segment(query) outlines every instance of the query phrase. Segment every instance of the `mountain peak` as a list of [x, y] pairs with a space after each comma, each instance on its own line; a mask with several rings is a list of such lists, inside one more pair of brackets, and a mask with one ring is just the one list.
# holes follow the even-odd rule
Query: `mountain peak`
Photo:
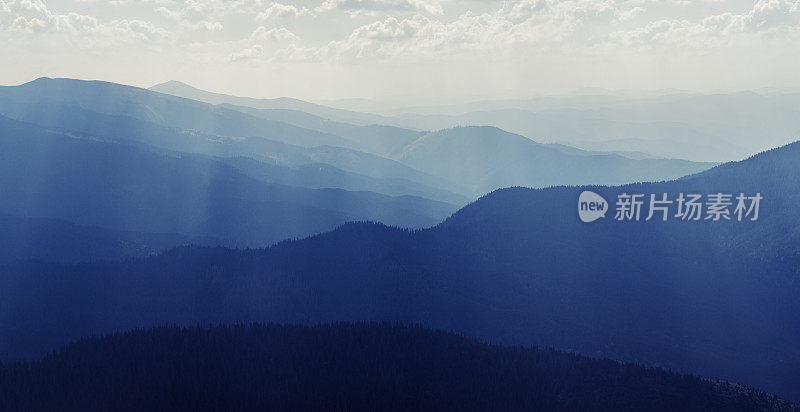
[[187, 92], [198, 92], [198, 89], [186, 83], [180, 81], [174, 80], [170, 80], [165, 82], [157, 84], [149, 88], [149, 90], [163, 93], [168, 94], [173, 94], [180, 91]]
[[24, 84], [37, 83], [45, 82], [54, 80], [54, 78], [43, 76], [29, 82], [24, 83]]
[[37, 79], [24, 83], [19, 86], [15, 86], [22, 89], [32, 87], [75, 88], [75, 92], [81, 92], [92, 87], [106, 87], [122, 89], [141, 89], [139, 87], [123, 84], [100, 80], [89, 80], [70, 78], [62, 78], [40, 77]]
[[171, 80], [157, 84], [149, 88], [149, 90], [168, 94], [172, 94], [181, 97], [188, 97], [184, 94], [192, 93], [190, 98], [194, 100], [205, 101], [205, 99], [216, 99], [223, 102], [214, 104], [226, 104], [236, 106], [248, 106], [240, 102], [238, 104], [227, 102], [227, 99], [240, 99], [254, 101], [270, 101], [278, 103], [301, 103], [310, 104], [301, 100], [289, 97], [282, 97], [266, 99], [262, 99], [247, 97], [235, 96], [203, 90], [181, 81], [175, 80]]
[[55, 78], [42, 76], [30, 81], [23, 83], [18, 86], [23, 87], [28, 87], [32, 86], [50, 84], [58, 82], [62, 82], [71, 80], [78, 81], [74, 79], [60, 78]]
[[184, 86], [191, 87], [191, 86], [184, 82], [183, 82], [176, 80], [170, 80], [165, 82], [157, 84], [151, 87], [152, 90], [152, 88], [156, 88], [160, 86]]

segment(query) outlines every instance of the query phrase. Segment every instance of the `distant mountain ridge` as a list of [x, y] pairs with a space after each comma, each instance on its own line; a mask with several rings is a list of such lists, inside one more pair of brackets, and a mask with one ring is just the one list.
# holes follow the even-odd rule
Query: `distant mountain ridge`
[[500, 188], [514, 186], [541, 187], [564, 185], [591, 184], [617, 185], [632, 182], [668, 180], [695, 173], [713, 167], [715, 163], [700, 163], [671, 159], [654, 159], [650, 158], [634, 159], [611, 153], [594, 153], [537, 143], [527, 138], [492, 127], [469, 126], [449, 129], [428, 133], [390, 154], [391, 158], [415, 168], [459, 183], [470, 188], [474, 195], [481, 195]]
[[[267, 119], [288, 121], [301, 126], [308, 121], [315, 130], [346, 136], [358, 149], [390, 158], [415, 168], [454, 182], [461, 188], [461, 193], [476, 197], [502, 187], [517, 186], [544, 187], [565, 184], [620, 184], [638, 181], [656, 181], [672, 179], [706, 169], [716, 164], [712, 162], [693, 162], [677, 159], [655, 158], [646, 154], [606, 153], [586, 151], [561, 145], [543, 145], [524, 137], [486, 126], [459, 126], [431, 132], [420, 132], [382, 125], [359, 127], [328, 121], [319, 117], [309, 117], [290, 110], [255, 109], [252, 102], [238, 101], [253, 107], [226, 105], [232, 109]], [[464, 117], [456, 124], [482, 124], [481, 119]], [[592, 133], [593, 128], [586, 128], [583, 133]], [[399, 124], [390, 120], [388, 124]]]
[[654, 95], [642, 94], [547, 96], [537, 98], [484, 101], [441, 107], [411, 107], [392, 116], [393, 125], [430, 130], [442, 129], [467, 124], [493, 126], [543, 142], [564, 144], [590, 150], [611, 151], [642, 151], [661, 157], [686, 159], [696, 161], [725, 161], [742, 159], [755, 152], [786, 144], [800, 137], [800, 93], [764, 94], [749, 92], [719, 93], [706, 94], [663, 91]]
[[21, 85], [0, 87], [0, 108], [7, 117], [18, 118], [25, 116], [30, 106], [56, 105], [52, 113], [57, 115], [64, 105], [71, 105], [109, 115], [125, 116], [166, 126], [215, 134], [240, 137], [259, 136], [308, 147], [324, 145], [330, 145], [348, 147], [349, 143], [342, 137], [301, 128], [280, 122], [257, 118], [237, 111], [211, 105], [197, 101], [109, 82], [42, 78]]
[[426, 132], [404, 129], [397, 127], [377, 124], [362, 126], [330, 121], [326, 119], [299, 111], [278, 109], [256, 109], [244, 106], [222, 105], [254, 116], [267, 119], [280, 121], [322, 132], [344, 136], [360, 150], [382, 156], [387, 156], [425, 134]]
[[233, 96], [201, 90], [178, 81], [169, 81], [152, 87], [149, 89], [158, 92], [204, 102], [215, 105], [226, 104], [237, 106], [245, 106], [257, 109], [278, 109], [297, 110], [336, 121], [366, 125], [367, 124], [381, 123], [383, 119], [381, 116], [333, 108], [286, 97], [271, 99], [261, 99]]

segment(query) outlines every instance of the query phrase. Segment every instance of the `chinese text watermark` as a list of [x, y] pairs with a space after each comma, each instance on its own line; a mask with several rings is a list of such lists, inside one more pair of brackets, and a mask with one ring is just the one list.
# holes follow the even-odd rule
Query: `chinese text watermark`
[[[759, 220], [760, 203], [764, 199], [761, 193], [750, 194], [714, 193], [707, 194], [691, 193], [681, 193], [672, 197], [666, 193], [656, 194], [622, 193], [617, 195], [613, 221], [644, 221], [657, 220], [666, 221], [672, 219], [686, 221], [755, 221]], [[584, 191], [579, 198], [578, 206], [580, 219], [584, 222], [592, 222], [605, 216], [609, 206], [603, 197], [591, 191]]]

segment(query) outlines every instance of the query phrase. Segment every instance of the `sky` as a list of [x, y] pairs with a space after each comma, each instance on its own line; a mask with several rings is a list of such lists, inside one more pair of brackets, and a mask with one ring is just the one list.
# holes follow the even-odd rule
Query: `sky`
[[42, 76], [105, 80], [145, 87], [169, 80], [179, 80], [207, 90], [264, 98], [286, 96], [309, 99], [380, 98], [438, 99], [520, 97], [569, 93], [587, 88], [613, 90], [748, 90], [766, 88], [797, 89], [800, 84], [800, 0], [517, 0], [279, 0], [0, 0], [0, 85], [19, 84]]

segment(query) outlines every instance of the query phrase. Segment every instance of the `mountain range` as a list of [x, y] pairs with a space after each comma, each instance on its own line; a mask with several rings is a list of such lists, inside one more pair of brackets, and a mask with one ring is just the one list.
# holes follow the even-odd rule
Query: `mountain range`
[[[669, 182], [635, 184], [612, 187], [598, 186], [502, 189], [475, 201], [431, 229], [406, 230], [373, 223], [350, 223], [328, 233], [254, 250], [183, 247], [143, 260], [70, 265], [30, 262], [3, 263], [0, 290], [0, 358], [36, 357], [66, 341], [85, 335], [152, 325], [268, 320], [309, 324], [348, 320], [373, 320], [415, 322], [507, 344], [546, 345], [587, 355], [669, 368], [753, 385], [790, 399], [800, 399], [800, 352], [794, 343], [800, 339], [797, 272], [800, 267], [800, 218], [796, 206], [800, 200], [800, 142]], [[589, 225], [577, 218], [577, 196], [588, 188], [612, 202], [622, 193], [666, 194], [673, 200], [681, 193], [759, 193], [764, 197], [758, 221], [683, 221], [679, 219], [621, 222], [609, 216]]]
[[487, 100], [439, 106], [396, 108], [385, 114], [391, 120], [388, 124], [425, 129], [443, 129], [465, 124], [493, 126], [542, 142], [567, 144], [590, 150], [615, 151], [643, 151], [660, 157], [679, 158], [697, 161], [725, 161], [741, 159], [753, 153], [788, 143], [800, 137], [800, 94], [791, 92], [748, 91], [735, 92], [693, 93], [666, 90], [658, 93], [614, 93], [593, 91], [569, 96], [545, 96], [528, 99]]
[[[477, 114], [442, 129], [406, 126], [402, 116], [377, 116], [290, 99], [260, 100], [213, 94], [175, 83], [149, 90], [106, 82], [44, 78], [0, 91], [0, 360], [34, 359], [74, 338], [155, 325], [277, 321], [309, 325], [342, 321], [395, 321], [419, 324], [507, 345], [542, 345], [598, 358], [607, 358], [752, 385], [793, 400], [800, 400], [798, 338], [800, 243], [800, 184], [800, 142], [722, 165], [654, 156], [646, 146], [627, 145], [612, 153], [538, 141], [488, 125]], [[660, 130], [664, 135], [643, 139], [651, 143], [662, 138], [674, 145], [676, 133], [697, 147], [713, 143], [713, 132], [731, 146], [716, 151], [721, 157], [735, 157], [733, 147], [756, 147], [744, 137], [758, 119], [776, 123], [765, 133], [765, 143], [790, 137], [795, 123], [786, 119], [791, 96], [747, 96], [674, 96], [639, 100], [643, 107], [632, 107], [629, 100], [597, 99], [590, 108], [530, 106], [511, 109], [487, 105], [486, 113], [508, 110], [522, 122], [507, 125], [549, 128], [548, 122], [580, 131], [601, 144], [607, 131]], [[623, 194], [640, 193], [677, 199], [680, 194], [758, 194], [763, 199], [758, 220], [684, 221], [678, 218], [627, 222], [615, 219], [613, 209], [593, 224], [581, 223], [576, 210], [578, 196], [587, 189], [608, 200], [609, 210]], [[740, 112], [760, 101], [765, 107], [734, 122], [741, 130], [713, 124], [727, 111]]]
[[[317, 116], [340, 112], [281, 99], [268, 104], [217, 96], [218, 100], [252, 104], [260, 108], [207, 103], [108, 82], [42, 78], [19, 86], [0, 87], [0, 134], [4, 151], [2, 189], [9, 194], [0, 201], [0, 212], [14, 218], [54, 219], [75, 225], [76, 237], [89, 234], [79, 226], [106, 230], [105, 234], [128, 232], [177, 235], [174, 246], [192, 244], [262, 247], [281, 240], [324, 232], [348, 221], [372, 220], [408, 228], [432, 226], [474, 198], [497, 188], [515, 185], [541, 187], [559, 184], [595, 183], [610, 184], [674, 178], [708, 168], [714, 164], [669, 159], [633, 158], [611, 153], [588, 152], [564, 146], [538, 144], [526, 138], [489, 127], [467, 127], [431, 132], [417, 131], [382, 125], [360, 125]], [[165, 244], [147, 242], [148, 247], [129, 249], [134, 257], [163, 250]], [[91, 255], [104, 249], [73, 250], [77, 256], [103, 259], [118, 256], [117, 252]], [[43, 255], [28, 247], [8, 256], [21, 257]], [[317, 115], [296, 110], [315, 107]]]
[[[558, 150], [552, 145], [540, 144], [530, 139], [492, 127], [456, 127], [465, 124], [483, 124], [481, 117], [468, 115], [443, 127], [433, 123], [417, 124], [418, 128], [448, 129], [423, 132], [393, 127], [405, 123], [387, 118], [374, 118], [376, 125], [365, 127], [345, 124], [340, 121], [328, 121], [318, 116], [310, 116], [297, 111], [298, 104], [281, 104], [281, 100], [258, 100], [209, 93], [178, 82], [169, 82], [169, 86], [157, 85], [152, 90], [193, 98], [243, 112], [266, 120], [285, 121], [297, 126], [309, 127], [317, 131], [343, 136], [357, 149], [389, 158], [453, 182], [462, 194], [475, 197], [499, 188], [516, 185], [542, 187], [563, 184], [617, 184], [637, 181], [666, 180], [707, 169], [715, 164], [706, 162], [692, 162], [676, 159], [631, 158], [619, 153], [595, 153], [573, 149], [568, 151]], [[583, 127], [584, 133], [601, 132], [591, 127]], [[527, 121], [536, 123], [537, 117], [529, 112]]]
[[348, 147], [349, 143], [342, 137], [293, 126], [286, 123], [257, 118], [227, 108], [214, 106], [196, 101], [153, 92], [144, 89], [107, 82], [41, 78], [21, 85], [0, 88], [0, 113], [15, 119], [32, 121], [77, 120], [64, 118], [75, 109], [115, 116], [122, 116], [188, 131], [198, 131], [216, 135], [244, 137], [259, 136], [307, 147], [328, 145]]
[[[615, 93], [597, 91], [567, 96], [544, 96], [527, 99], [481, 100], [465, 103], [424, 106], [398, 106], [387, 109], [378, 101], [361, 100], [354, 105], [344, 101], [331, 101], [326, 103], [347, 109], [320, 109], [321, 105], [293, 100], [291, 104], [280, 99], [264, 100], [241, 98], [205, 92], [180, 82], [171, 81], [165, 84], [154, 86], [153, 90], [216, 104], [225, 103], [244, 110], [269, 109], [264, 111], [303, 111], [340, 122], [362, 124], [371, 123], [408, 129], [434, 131], [467, 125], [496, 127], [544, 143], [560, 143], [585, 149], [612, 152], [640, 151], [658, 157], [717, 162], [742, 159], [753, 153], [788, 143], [800, 137], [800, 94], [787, 92], [752, 91], [702, 94], [667, 90], [657, 93]], [[329, 123], [321, 129], [337, 134], [338, 125]], [[336, 117], [329, 112], [349, 113], [346, 117]], [[358, 121], [347, 121], [352, 118], [359, 112]]]
[[[119, 143], [99, 141], [73, 132], [54, 132], [32, 124], [0, 117], [0, 129], [6, 134], [0, 141], [0, 182], [4, 195], [0, 200], [0, 210], [6, 214], [67, 220], [77, 224], [125, 231], [178, 233], [199, 238], [215, 238], [230, 246], [263, 246], [288, 238], [305, 236], [329, 230], [347, 221], [374, 220], [405, 227], [423, 227], [435, 224], [455, 210], [453, 205], [410, 196], [391, 197], [370, 192], [344, 190], [335, 188], [311, 189], [268, 183], [249, 176], [222, 161], [181, 153], [161, 153]], [[257, 167], [251, 174], [263, 171]]]

